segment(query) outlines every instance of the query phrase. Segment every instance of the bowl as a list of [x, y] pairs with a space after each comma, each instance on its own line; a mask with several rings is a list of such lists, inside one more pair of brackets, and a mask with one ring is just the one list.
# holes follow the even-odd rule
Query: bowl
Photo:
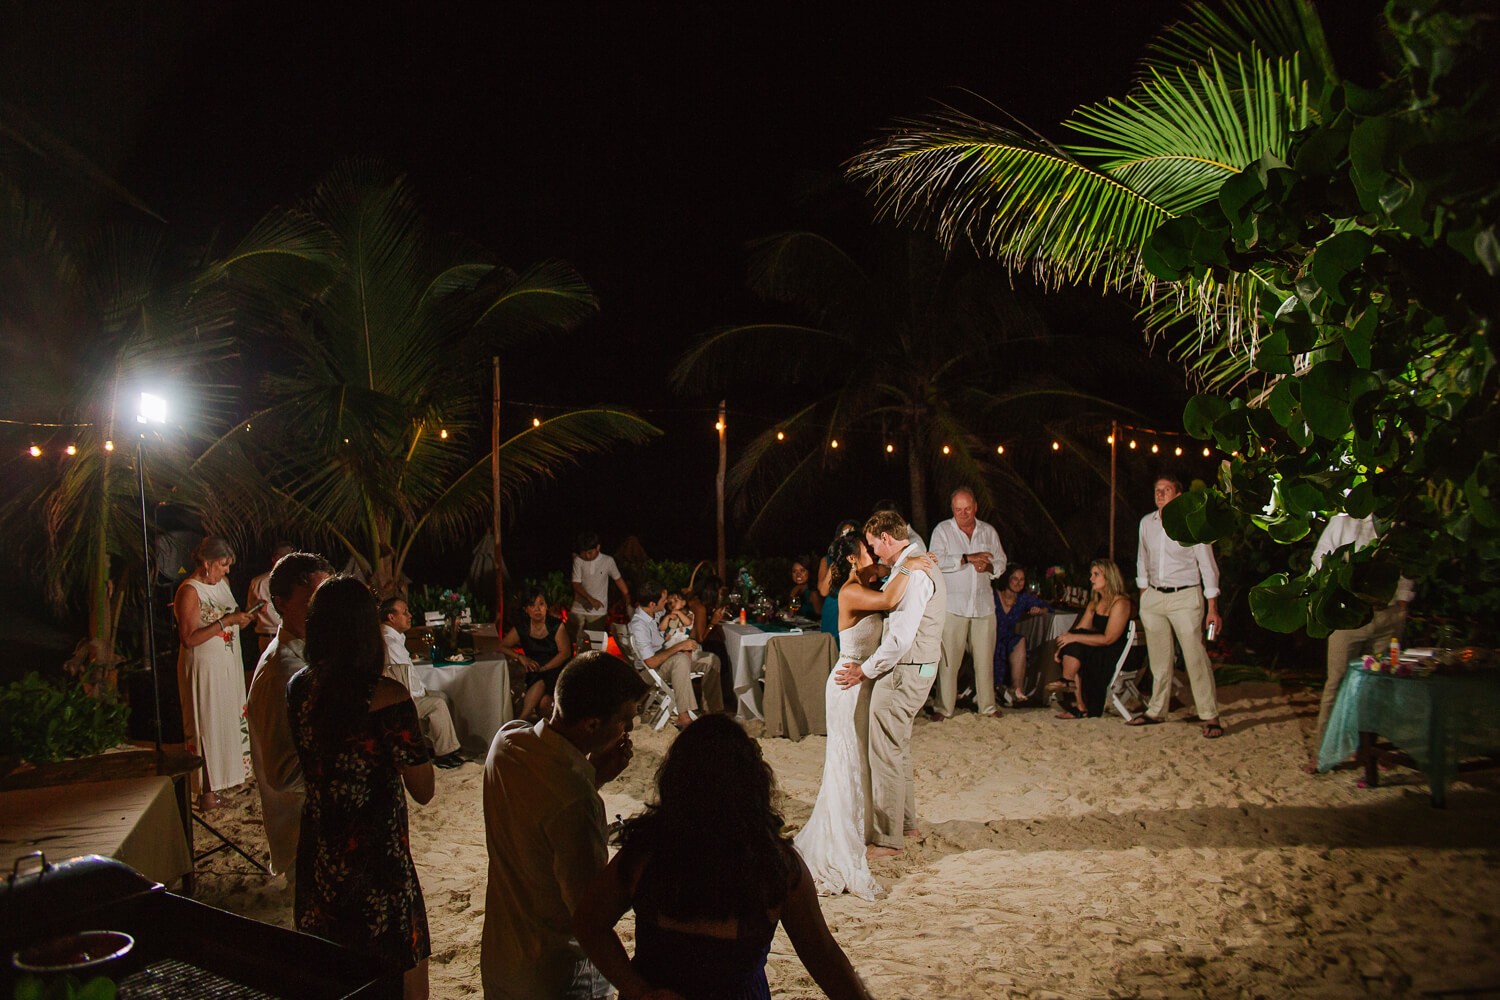
[[42, 974], [78, 972], [99, 967], [125, 957], [133, 948], [134, 940], [128, 933], [106, 930], [91, 930], [60, 936], [14, 952], [11, 963], [20, 971]]

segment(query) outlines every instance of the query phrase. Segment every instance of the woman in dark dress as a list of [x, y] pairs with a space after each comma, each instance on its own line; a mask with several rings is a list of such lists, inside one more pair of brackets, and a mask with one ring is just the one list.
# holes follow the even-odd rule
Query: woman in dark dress
[[534, 588], [525, 595], [523, 606], [525, 628], [512, 627], [500, 641], [502, 649], [522, 648], [524, 655], [522, 662], [526, 672], [523, 682], [524, 696], [519, 718], [533, 722], [542, 711], [549, 710], [557, 679], [572, 652], [572, 644], [563, 620], [548, 615], [549, 607], [545, 593], [540, 588]]
[[1029, 655], [1025, 639], [1019, 632], [1019, 625], [1023, 618], [1051, 611], [1050, 606], [1027, 590], [1027, 574], [1023, 567], [1012, 565], [1007, 570], [1001, 586], [995, 593], [996, 613], [996, 644], [994, 657], [995, 687], [1006, 691], [1007, 704], [1024, 704], [1029, 697], [1025, 684]]
[[[673, 742], [657, 774], [657, 803], [627, 822], [621, 832], [621, 849], [585, 895], [574, 915], [574, 930], [589, 958], [625, 1000], [675, 996], [690, 1000], [770, 1000], [765, 964], [778, 921], [784, 923], [795, 950], [819, 986], [834, 1000], [867, 1000], [868, 994], [822, 918], [812, 877], [782, 830], [784, 821], [772, 806], [774, 779], [757, 745], [731, 717], [711, 714], [693, 721]], [[629, 908], [636, 912], [636, 956], [629, 957], [613, 927]]]
[[1048, 687], [1053, 690], [1073, 689], [1076, 698], [1074, 710], [1064, 709], [1056, 716], [1066, 720], [1102, 715], [1106, 689], [1125, 644], [1125, 636], [1132, 614], [1132, 603], [1124, 591], [1124, 582], [1118, 567], [1112, 560], [1102, 559], [1091, 562], [1090, 577], [1092, 591], [1090, 601], [1071, 630], [1058, 638], [1056, 658], [1062, 665], [1064, 679]]
[[345, 945], [402, 970], [404, 1000], [424, 1000], [428, 995], [429, 936], [423, 896], [410, 853], [406, 793], [423, 805], [433, 797], [434, 771], [410, 694], [402, 684], [384, 676], [385, 649], [374, 597], [360, 580], [344, 577], [328, 581], [314, 594], [307, 617], [305, 651], [308, 665], [288, 682], [288, 714], [306, 788], [297, 853], [294, 911], [298, 929]]

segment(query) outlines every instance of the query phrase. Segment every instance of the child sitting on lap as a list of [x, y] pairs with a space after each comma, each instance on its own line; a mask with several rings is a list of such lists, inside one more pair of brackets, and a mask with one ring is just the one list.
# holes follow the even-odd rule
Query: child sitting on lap
[[658, 624], [663, 636], [663, 649], [670, 648], [676, 644], [692, 637], [693, 614], [685, 609], [686, 601], [680, 593], [669, 592], [666, 601], [666, 610]]

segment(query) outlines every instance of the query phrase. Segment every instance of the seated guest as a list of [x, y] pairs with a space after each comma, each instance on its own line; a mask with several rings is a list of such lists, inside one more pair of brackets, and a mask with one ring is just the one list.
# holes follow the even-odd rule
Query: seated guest
[[833, 636], [837, 648], [839, 637], [839, 621], [837, 593], [845, 578], [842, 568], [833, 555], [833, 548], [844, 535], [862, 530], [862, 523], [852, 520], [846, 520], [839, 523], [827, 553], [819, 560], [817, 592], [821, 599], [820, 610], [820, 630]]
[[288, 889], [295, 889], [295, 867], [300, 826], [305, 796], [302, 770], [290, 726], [287, 709], [287, 685], [291, 678], [305, 667], [304, 642], [309, 603], [315, 591], [333, 574], [333, 566], [319, 554], [293, 551], [275, 562], [267, 587], [282, 623], [258, 662], [249, 691], [246, 710], [252, 758], [273, 873], [286, 875]]
[[994, 660], [995, 684], [1005, 689], [1005, 700], [1008, 705], [1025, 703], [1030, 698], [1025, 689], [1025, 676], [1027, 671], [1029, 652], [1024, 638], [1017, 630], [1021, 620], [1050, 610], [1050, 606], [1027, 590], [1027, 576], [1024, 568], [1012, 565], [1008, 569], [995, 593], [996, 615], [996, 644]]
[[812, 582], [809, 567], [811, 561], [800, 559], [792, 563], [790, 572], [792, 583], [786, 602], [786, 609], [794, 615], [818, 621], [822, 613], [823, 595], [819, 593], [819, 588]]
[[405, 599], [391, 597], [382, 601], [379, 608], [383, 636], [386, 646], [386, 662], [385, 675], [401, 683], [412, 697], [424, 734], [432, 743], [435, 756], [434, 765], [445, 769], [461, 767], [465, 762], [459, 751], [460, 745], [446, 700], [440, 696], [429, 694], [413, 672], [411, 657], [406, 645], [405, 636], [412, 626], [412, 616]]
[[558, 677], [572, 653], [572, 642], [563, 621], [549, 615], [549, 606], [545, 593], [539, 588], [533, 588], [524, 595], [522, 609], [525, 627], [521, 629], [512, 626], [500, 640], [501, 649], [521, 648], [524, 654], [520, 661], [525, 669], [523, 702], [519, 718], [532, 722], [548, 711]]
[[1111, 559], [1093, 560], [1090, 571], [1091, 598], [1072, 629], [1057, 639], [1057, 660], [1062, 664], [1064, 680], [1048, 686], [1053, 690], [1073, 689], [1076, 700], [1074, 710], [1063, 709], [1056, 717], [1066, 719], [1079, 719], [1089, 715], [1097, 717], [1102, 714], [1106, 689], [1125, 644], [1125, 635], [1132, 613], [1131, 600], [1126, 596], [1123, 579], [1117, 566]]
[[[583, 896], [573, 915], [578, 941], [601, 974], [617, 987], [622, 1000], [660, 996], [693, 1000], [770, 997], [765, 965], [778, 923], [784, 923], [793, 947], [818, 986], [833, 1000], [862, 1000], [870, 996], [823, 920], [811, 874], [783, 830], [783, 820], [773, 805], [774, 778], [755, 740], [730, 718], [708, 717], [693, 722], [669, 749], [657, 773], [657, 802], [623, 825], [620, 850]], [[613, 927], [632, 908], [635, 912], [635, 956], [630, 958]]]
[[685, 639], [669, 647], [664, 645], [656, 621], [656, 616], [664, 611], [667, 590], [655, 581], [647, 580], [639, 584], [633, 596], [637, 608], [628, 625], [631, 642], [636, 655], [648, 666], [659, 672], [671, 687], [678, 712], [675, 724], [681, 729], [690, 722], [699, 705], [693, 690], [691, 674], [694, 668], [703, 672], [702, 687], [704, 706], [707, 711], [717, 713], [723, 710], [724, 701], [720, 684], [720, 659], [713, 654], [702, 652], [694, 639]]
[[435, 776], [410, 695], [399, 683], [384, 676], [385, 650], [375, 598], [361, 581], [338, 577], [320, 586], [309, 607], [305, 650], [308, 665], [287, 684], [288, 713], [307, 791], [298, 850], [294, 911], [298, 930], [334, 941], [403, 971], [403, 997], [427, 998], [430, 944], [423, 896], [409, 849], [407, 793], [421, 805], [432, 800]]
[[[709, 574], [699, 581], [688, 596], [687, 609], [693, 617], [692, 637], [702, 651], [716, 656], [721, 665], [729, 662], [722, 624], [728, 612], [723, 596], [723, 582], [717, 575]], [[730, 671], [721, 671], [721, 698], [723, 704], [734, 704], [733, 678]]]

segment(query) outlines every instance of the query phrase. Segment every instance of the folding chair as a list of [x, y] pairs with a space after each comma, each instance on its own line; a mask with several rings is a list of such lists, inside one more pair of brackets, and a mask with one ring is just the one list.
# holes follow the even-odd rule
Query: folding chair
[[[679, 714], [672, 688], [656, 670], [647, 665], [643, 659], [636, 654], [627, 627], [616, 624], [609, 627], [622, 654], [646, 680], [651, 690], [641, 708], [642, 720], [654, 719], [652, 729], [659, 730]], [[696, 713], [688, 713], [695, 717]]]
[[1135, 670], [1126, 670], [1126, 665], [1134, 649], [1143, 643], [1137, 632], [1136, 622], [1132, 619], [1127, 628], [1126, 641], [1116, 665], [1108, 690], [1109, 702], [1128, 723], [1135, 715], [1126, 704], [1127, 697], [1133, 699], [1136, 704], [1144, 706], [1145, 702], [1138, 688], [1138, 683], [1148, 668], [1148, 663], [1144, 658]]

